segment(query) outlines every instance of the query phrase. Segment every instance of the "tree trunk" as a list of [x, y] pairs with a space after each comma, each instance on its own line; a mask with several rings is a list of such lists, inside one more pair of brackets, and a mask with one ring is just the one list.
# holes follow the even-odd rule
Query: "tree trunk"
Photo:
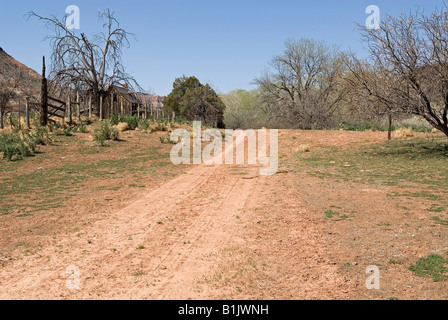
[[103, 97], [101, 93], [100, 95], [100, 102], [99, 107], [100, 111], [99, 109], [100, 114], [99, 119], [100, 117], [100, 121], [103, 120]]
[[388, 131], [388, 139], [389, 141], [392, 140], [392, 114], [393, 113], [389, 112], [389, 116]]
[[2, 107], [0, 107], [0, 129], [4, 129], [4, 108]]
[[92, 95], [90, 95], [89, 100], [89, 117], [93, 116], [92, 115]]
[[68, 122], [71, 127], [72, 123], [72, 109], [71, 98], [69, 95], [67, 103], [68, 109]]
[[94, 87], [93, 89], [92, 87], [92, 104], [93, 106], [92, 111], [94, 116], [100, 117], [100, 94], [99, 89]]
[[40, 120], [41, 126], [47, 126], [48, 122], [48, 91], [46, 75], [45, 59], [44, 55], [43, 60], [42, 78], [41, 99], [41, 118]]
[[81, 122], [81, 115], [80, 108], [81, 110], [80, 105], [80, 103], [79, 92], [77, 92], [77, 100], [76, 98], [77, 106], [77, 113], [78, 121]]
[[26, 104], [25, 113], [26, 123], [27, 129], [31, 129], [30, 121], [30, 117], [29, 110], [30, 112], [29, 105], [29, 97], [27, 97], [26, 100]]

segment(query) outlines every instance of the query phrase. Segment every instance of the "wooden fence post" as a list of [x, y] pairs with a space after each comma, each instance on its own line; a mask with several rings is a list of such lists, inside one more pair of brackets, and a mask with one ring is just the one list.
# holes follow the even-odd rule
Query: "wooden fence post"
[[92, 97], [90, 94], [89, 99], [89, 117], [93, 116], [92, 115]]
[[72, 125], [72, 110], [71, 99], [69, 95], [68, 100], [68, 121], [69, 125]]
[[103, 119], [103, 97], [101, 93], [100, 95], [100, 121], [104, 120]]
[[30, 121], [29, 106], [29, 97], [26, 97], [26, 101], [25, 116], [27, 129], [31, 129]]
[[43, 60], [42, 76], [41, 97], [41, 118], [40, 120], [41, 126], [47, 126], [48, 122], [48, 89], [46, 75], [45, 57], [44, 55]]
[[80, 108], [80, 102], [79, 93], [77, 90], [77, 113], [78, 121], [81, 122], [81, 117], [80, 113], [81, 115]]

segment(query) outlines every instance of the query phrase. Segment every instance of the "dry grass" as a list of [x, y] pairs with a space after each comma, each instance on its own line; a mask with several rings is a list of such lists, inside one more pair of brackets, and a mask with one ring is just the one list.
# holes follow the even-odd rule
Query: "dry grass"
[[310, 152], [311, 150], [310, 146], [307, 144], [301, 144], [301, 146], [300, 144], [296, 150], [297, 153], [303, 153]]
[[129, 128], [127, 123], [123, 122], [119, 123], [115, 126], [117, 128], [118, 132], [124, 132], [128, 130]]
[[403, 127], [398, 129], [393, 133], [393, 137], [398, 139], [412, 137], [414, 136], [414, 133], [412, 128], [405, 128]]
[[159, 128], [159, 124], [155, 123], [153, 125], [152, 123], [149, 127], [150, 130], [153, 131], [158, 131], [160, 127]]

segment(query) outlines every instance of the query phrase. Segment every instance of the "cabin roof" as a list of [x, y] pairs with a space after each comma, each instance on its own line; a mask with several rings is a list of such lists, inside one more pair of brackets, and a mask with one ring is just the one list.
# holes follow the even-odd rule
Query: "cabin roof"
[[117, 86], [112, 86], [112, 88], [110, 90], [117, 92], [125, 99], [131, 103], [142, 104], [142, 103], [135, 93], [130, 92], [127, 88], [125, 88]]

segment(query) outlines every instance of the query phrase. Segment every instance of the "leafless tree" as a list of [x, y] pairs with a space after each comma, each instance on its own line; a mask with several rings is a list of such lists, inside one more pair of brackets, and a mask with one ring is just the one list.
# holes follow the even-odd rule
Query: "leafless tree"
[[[420, 116], [427, 120], [433, 127], [448, 135], [448, 11], [446, 6], [441, 10], [437, 10], [428, 15], [419, 11], [403, 14], [398, 17], [387, 16], [381, 23], [379, 30], [370, 29], [360, 26], [362, 38], [368, 46], [369, 54], [368, 63], [373, 67], [369, 69], [376, 73], [376, 77], [367, 77], [357, 70], [352, 74], [359, 77], [366, 90], [370, 91], [375, 100], [385, 105], [393, 106], [401, 112]], [[370, 81], [366, 78], [377, 79], [377, 81]]]
[[271, 117], [279, 119], [289, 127], [305, 129], [328, 127], [332, 121], [332, 117], [338, 106], [343, 92], [337, 89], [340, 76], [344, 70], [340, 52], [336, 49], [327, 47], [324, 43], [306, 39], [298, 40], [290, 40], [286, 42], [283, 54], [273, 58], [270, 63], [270, 69], [254, 81], [259, 87]]
[[141, 89], [133, 77], [126, 73], [121, 57], [123, 48], [130, 45], [129, 38], [135, 36], [120, 27], [119, 23], [110, 10], [99, 11], [99, 19], [103, 24], [104, 31], [88, 39], [85, 33], [77, 34], [76, 30], [72, 30], [67, 27], [64, 19], [59, 19], [54, 16], [44, 17], [33, 12], [29, 13], [29, 17], [35, 17], [44, 22], [53, 33], [45, 38], [50, 41], [53, 49], [52, 60], [52, 70], [50, 74], [51, 81], [59, 86], [75, 89], [79, 91], [90, 92], [93, 99], [94, 112], [99, 115], [99, 98], [111, 85], [126, 84], [131, 88]]
[[372, 120], [375, 122], [387, 116], [388, 120], [388, 139], [391, 140], [392, 126], [393, 119], [398, 118], [403, 115], [403, 110], [407, 105], [407, 96], [402, 96], [403, 92], [395, 89], [403, 87], [402, 78], [394, 72], [390, 72], [367, 60], [362, 60], [358, 59], [353, 55], [349, 56], [347, 55], [344, 60], [346, 64], [347, 70], [343, 77], [344, 81], [343, 89], [346, 93], [344, 97], [345, 102], [349, 107], [349, 111], [362, 114], [363, 121]]

